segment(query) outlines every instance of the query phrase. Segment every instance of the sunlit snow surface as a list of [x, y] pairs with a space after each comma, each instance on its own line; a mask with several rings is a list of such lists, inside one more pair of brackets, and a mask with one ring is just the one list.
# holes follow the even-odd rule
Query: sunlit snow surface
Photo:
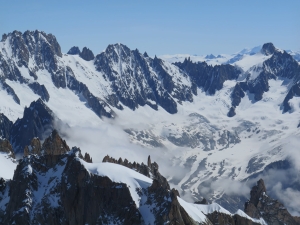
[[5, 179], [12, 179], [14, 174], [14, 170], [16, 169], [17, 163], [13, 161], [11, 157], [10, 157], [5, 153], [0, 153], [0, 164], [1, 168], [0, 173], [0, 177], [4, 178]]
[[[143, 200], [141, 195], [137, 193], [137, 190], [144, 189], [148, 188], [152, 183], [152, 179], [123, 166], [111, 163], [87, 163], [83, 160], [79, 160], [90, 173], [100, 176], [105, 176], [109, 178], [114, 182], [119, 183], [125, 183], [129, 189], [132, 197], [140, 211], [144, 220], [146, 224], [154, 224], [154, 219], [153, 215], [150, 210], [147, 210], [145, 205], [139, 205]], [[200, 222], [206, 222], [207, 220], [205, 214], [209, 214], [216, 211], [224, 214], [233, 215], [219, 205], [215, 203], [208, 205], [201, 205], [189, 203], [178, 197], [179, 203], [185, 210], [195, 221]], [[257, 220], [253, 219], [249, 217], [242, 211], [238, 211], [236, 214], [249, 219], [260, 224], [266, 224], [263, 219]]]
[[[234, 215], [219, 205], [215, 203], [209, 204], [210, 205], [195, 204], [189, 203], [178, 197], [178, 200], [180, 204], [185, 210], [195, 221], [200, 222], [205, 222], [206, 218], [205, 214], [210, 214], [214, 212], [218, 212], [232, 216]], [[254, 219], [250, 217], [242, 211], [238, 210], [235, 214], [237, 214], [248, 219], [252, 221], [263, 225], [267, 225], [267, 224], [262, 218], [260, 219]]]

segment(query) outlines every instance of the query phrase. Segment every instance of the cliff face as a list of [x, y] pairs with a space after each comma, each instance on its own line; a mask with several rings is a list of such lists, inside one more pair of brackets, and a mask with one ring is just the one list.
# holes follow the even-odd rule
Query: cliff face
[[266, 188], [263, 180], [261, 178], [257, 183], [252, 189], [250, 193], [250, 200], [245, 203], [245, 213], [254, 218], [263, 218], [268, 224], [281, 225], [285, 224], [294, 225], [299, 224], [298, 218], [293, 217], [287, 210], [282, 203], [269, 197], [267, 194]]

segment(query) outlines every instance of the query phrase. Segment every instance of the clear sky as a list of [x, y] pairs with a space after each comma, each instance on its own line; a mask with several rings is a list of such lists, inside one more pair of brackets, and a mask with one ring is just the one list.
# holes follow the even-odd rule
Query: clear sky
[[300, 50], [300, 0], [290, 1], [264, 0], [241, 1], [235, 0], [218, 0], [212, 1], [206, 0], [176, 1], [162, 0], [158, 1], [116, 0], [92, 0], [88, 1], [66, 0], [53, 0], [49, 1], [41, 0], [24, 0], [14, 1], [0, 0], [0, 34], [7, 33], [17, 30], [22, 31], [39, 29], [55, 35], [59, 42], [63, 52], [67, 52], [72, 46], [88, 47], [96, 54], [104, 50], [108, 44], [122, 43], [133, 49], [137, 48], [142, 52], [146, 51], [152, 56], [157, 55], [183, 53], [203, 55], [205, 54], [234, 53], [246, 47], [253, 47], [268, 42], [273, 42], [275, 46], [284, 49]]

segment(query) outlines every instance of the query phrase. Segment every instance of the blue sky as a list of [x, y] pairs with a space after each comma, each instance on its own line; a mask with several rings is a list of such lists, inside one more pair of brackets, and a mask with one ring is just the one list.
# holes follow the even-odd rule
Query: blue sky
[[122, 43], [133, 49], [137, 48], [142, 52], [146, 51], [151, 55], [185, 53], [203, 55], [203, 54], [234, 53], [246, 47], [253, 47], [268, 42], [272, 42], [278, 47], [284, 49], [300, 50], [300, 0], [290, 1], [260, 1], [256, 0], [250, 1], [225, 1], [221, 0], [217, 1], [198, 0], [188, 1], [139, 1], [135, 0], [121, 1], [114, 0], [110, 1], [93, 0], [89, 1], [72, 1], [68, 0], [58, 1], [54, 0], [50, 1], [33, 0], [27, 1], [13, 1], [1, 0], [0, 27], [1, 34], [17, 30], [21, 31], [38, 29], [55, 35], [60, 43], [63, 52], [67, 52], [72, 46], [89, 47], [96, 54], [105, 49], [108, 44]]

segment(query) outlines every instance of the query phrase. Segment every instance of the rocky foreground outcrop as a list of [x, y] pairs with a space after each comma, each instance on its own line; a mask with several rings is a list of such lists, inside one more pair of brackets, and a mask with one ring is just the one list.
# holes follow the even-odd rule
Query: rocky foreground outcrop
[[[42, 145], [38, 138], [34, 138], [29, 146], [26, 146], [24, 151], [26, 155], [19, 163], [17, 167], [12, 180], [1, 180], [0, 189], [0, 224], [112, 224], [126, 224], [130, 225], [139, 224], [145, 224], [142, 216], [130, 192], [128, 185], [124, 183], [116, 183], [106, 176], [99, 176], [90, 172], [78, 158], [81, 158], [88, 162], [93, 161], [87, 152], [83, 157], [79, 148], [74, 147], [71, 150], [55, 129]], [[166, 184], [160, 180], [154, 179], [153, 184], [147, 188], [142, 188], [138, 191], [141, 198], [141, 205], [152, 210], [155, 220], [155, 224], [197, 224], [180, 205], [177, 199], [178, 193], [175, 189], [170, 190], [169, 185], [165, 179]], [[148, 175], [153, 172], [159, 178], [158, 174], [163, 178], [158, 171], [158, 165], [155, 163], [151, 163], [149, 158], [148, 162], [151, 167], [148, 172]]]
[[[101, 175], [102, 172], [97, 169], [100, 164], [92, 164], [92, 157], [87, 153], [83, 156], [80, 149], [76, 147], [70, 148], [57, 131], [53, 130], [49, 137], [41, 144], [39, 138], [33, 138], [30, 144], [24, 148], [24, 157], [19, 162], [12, 180], [0, 179], [0, 224], [45, 224], [54, 225], [61, 224], [65, 225], [90, 224], [146, 225], [150, 224], [191, 225], [256, 225], [265, 223], [279, 225], [283, 224], [292, 225], [299, 224], [298, 218], [292, 217], [281, 203], [268, 197], [266, 193], [266, 188], [263, 181], [259, 180], [252, 190], [250, 199], [245, 206], [245, 211], [249, 217], [242, 212], [233, 215], [217, 209], [203, 214], [200, 209], [197, 213], [205, 216], [202, 222], [195, 221], [190, 213], [189, 206], [197, 210], [193, 204], [186, 203], [189, 207], [182, 205], [177, 189], [171, 189], [166, 178], [161, 175], [156, 162], [152, 162], [149, 155], [147, 165], [143, 163], [132, 163], [125, 159], [115, 159], [108, 156], [104, 157], [103, 162], [118, 164], [112, 167], [106, 167], [118, 171], [121, 165], [126, 167], [127, 172], [133, 170], [146, 176], [152, 183], [137, 180], [133, 182], [142, 182], [140, 186], [134, 190], [126, 183], [113, 181], [109, 176]], [[13, 153], [10, 143], [5, 139], [0, 141], [0, 150], [8, 154]], [[139, 198], [134, 197], [133, 191]]]

